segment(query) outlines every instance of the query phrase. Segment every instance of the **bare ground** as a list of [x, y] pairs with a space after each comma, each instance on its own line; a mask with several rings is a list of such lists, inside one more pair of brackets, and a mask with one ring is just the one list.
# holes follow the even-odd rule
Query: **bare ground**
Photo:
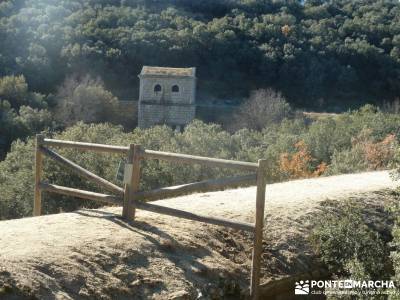
[[[136, 221], [128, 223], [120, 219], [121, 208], [109, 207], [95, 210], [81, 210], [76, 212], [0, 222], [0, 299], [210, 299], [227, 298], [238, 299], [246, 292], [249, 276], [251, 245], [251, 236], [236, 231], [146, 212], [138, 210]], [[362, 201], [373, 210], [382, 206], [385, 199], [377, 191], [392, 189], [397, 185], [390, 179], [388, 172], [384, 171], [294, 181], [268, 185], [266, 195], [266, 222], [263, 269], [263, 282], [306, 271], [316, 262], [307, 240], [313, 216], [328, 212], [323, 208], [333, 201], [353, 197]], [[255, 187], [192, 195], [158, 201], [156, 203], [190, 211], [241, 220], [253, 221], [255, 202]]]

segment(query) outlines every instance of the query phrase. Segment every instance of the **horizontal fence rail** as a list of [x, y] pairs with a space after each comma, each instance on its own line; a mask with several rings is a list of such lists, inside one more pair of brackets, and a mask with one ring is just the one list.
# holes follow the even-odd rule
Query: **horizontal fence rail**
[[[254, 233], [250, 290], [251, 299], [258, 299], [260, 278], [264, 217], [265, 195], [265, 182], [266, 160], [260, 160], [256, 163], [237, 161], [190, 155], [142, 149], [140, 145], [131, 144], [130, 147], [59, 140], [47, 139], [42, 135], [37, 135], [36, 139], [35, 162], [35, 180], [34, 213], [35, 217], [41, 214], [41, 192], [47, 192], [96, 201], [113, 205], [123, 205], [122, 216], [128, 220], [134, 220], [136, 208], [151, 212], [200, 222], [217, 225]], [[143, 201], [156, 200], [179, 196], [196, 192], [206, 192], [241, 186], [255, 185], [257, 186], [255, 224], [222, 218], [207, 216]], [[219, 167], [236, 169], [242, 171], [253, 171], [255, 174], [208, 180], [146, 191], [139, 191], [140, 179], [140, 160], [154, 159], [187, 164], [198, 164], [213, 167]], [[126, 160], [124, 176], [124, 188], [120, 187], [93, 173], [47, 147], [71, 148], [83, 151], [92, 151], [116, 154], [125, 156]], [[47, 183], [42, 181], [43, 156], [49, 157], [58, 164], [96, 184], [100, 187], [116, 195], [111, 195], [83, 190]]]
[[122, 198], [120, 197], [93, 192], [61, 186], [52, 184], [45, 183], [41, 182], [40, 185], [41, 190], [44, 191], [56, 193], [63, 195], [76, 197], [84, 199], [92, 200], [116, 205], [122, 205], [123, 203]]
[[173, 162], [186, 163], [193, 164], [193, 163], [211, 166], [214, 167], [218, 167], [233, 168], [241, 170], [245, 170], [256, 171], [258, 168], [258, 164], [254, 163], [237, 161], [222, 159], [213, 158], [183, 154], [149, 150], [143, 150], [142, 157], [146, 159], [157, 159], [169, 161]]
[[[256, 171], [258, 167], [258, 163], [244, 162], [231, 160], [211, 158], [207, 157], [182, 154], [159, 151], [149, 150], [145, 149], [140, 155], [140, 158], [149, 159], [157, 159], [175, 162], [191, 164], [196, 163], [216, 167], [220, 167], [233, 168], [241, 170], [249, 170]], [[49, 139], [44, 139], [42, 145], [48, 146], [59, 147], [73, 148], [85, 151], [93, 151], [109, 153], [123, 154], [127, 154], [130, 147], [108, 145], [104, 144], [99, 144], [78, 142]]]
[[255, 228], [254, 224], [231, 220], [223, 218], [205, 216], [203, 215], [163, 206], [144, 202], [134, 201], [134, 203], [137, 208], [161, 214], [192, 220], [221, 226], [229, 227], [234, 229], [246, 231], [253, 232]]
[[[159, 205], [135, 201], [134, 203], [135, 207], [144, 210], [161, 214], [207, 223], [222, 226], [229, 227], [234, 229], [252, 232], [254, 231], [254, 224], [242, 222], [234, 221], [228, 219], [206, 216], [199, 214], [184, 211]], [[42, 182], [39, 187], [44, 191], [70, 196], [102, 202], [117, 205], [123, 205], [123, 198], [105, 194], [86, 191]]]
[[44, 139], [42, 145], [49, 146], [58, 147], [73, 148], [86, 151], [91, 151], [111, 153], [120, 154], [125, 154], [129, 151], [129, 147], [117, 146], [102, 144], [87, 143], [79, 142], [68, 141], [52, 139]]
[[184, 195], [195, 192], [207, 192], [240, 186], [246, 186], [251, 185], [256, 183], [256, 174], [251, 174], [253, 175], [248, 175], [235, 177], [212, 180], [208, 180], [192, 183], [181, 185], [162, 188], [148, 191], [144, 191], [136, 193], [137, 200], [151, 200], [151, 201], [179, 196]]

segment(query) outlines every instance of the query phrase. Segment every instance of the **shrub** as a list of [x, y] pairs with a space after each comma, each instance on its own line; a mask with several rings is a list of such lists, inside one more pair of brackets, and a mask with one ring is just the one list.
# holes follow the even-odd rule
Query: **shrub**
[[111, 121], [113, 120], [113, 113], [117, 104], [117, 98], [112, 95], [112, 93], [106, 90], [100, 78], [94, 79], [87, 75], [81, 79], [76, 76], [74, 76], [67, 78], [59, 89], [57, 95], [56, 117], [58, 121], [67, 126], [72, 125], [79, 121], [83, 121], [85, 123], [97, 123]]
[[[2, 192], [0, 196], [0, 218], [14, 218], [26, 216], [31, 214], [32, 208], [34, 180], [34, 143], [31, 137], [27, 142], [17, 141], [13, 144], [11, 150], [4, 161], [0, 162], [0, 189]], [[118, 144], [125, 143], [121, 139], [125, 140], [125, 136], [120, 127], [103, 124], [95, 126], [91, 125], [78, 124], [79, 125], [70, 128], [61, 134], [55, 134], [55, 138], [90, 141], [100, 143], [108, 142]], [[62, 154], [95, 173], [107, 179], [115, 182], [114, 177], [118, 163], [118, 157], [110, 155], [101, 155], [91, 152], [79, 152], [75, 150], [67, 149], [59, 149], [58, 152]], [[44, 180], [61, 185], [81, 188], [91, 190], [104, 191], [92, 184], [59, 166], [53, 161], [45, 158], [44, 169]], [[51, 194], [44, 193], [44, 200], [43, 204], [45, 213], [50, 213], [58, 212], [60, 208], [67, 211], [75, 209], [82, 206], [93, 207], [97, 206], [92, 202], [79, 200]]]
[[21, 141], [17, 141], [13, 143], [11, 150], [7, 155], [6, 160], [0, 163], [0, 188], [1, 192], [0, 197], [0, 219], [7, 219], [20, 217], [30, 215], [32, 210], [34, 176], [33, 175], [33, 167], [34, 155], [32, 138], [25, 143]]
[[17, 108], [22, 105], [27, 104], [28, 92], [28, 86], [23, 75], [18, 76], [6, 76], [0, 79], [0, 98], [4, 100], [8, 100], [11, 104], [13, 108]]
[[23, 139], [43, 130], [54, 127], [53, 120], [50, 112], [45, 109], [34, 109], [28, 106], [21, 106], [18, 113], [13, 109], [6, 107], [5, 102], [0, 102], [0, 158], [3, 157], [2, 151], [8, 150], [8, 147], [11, 145], [12, 141], [18, 138]]
[[52, 118], [50, 114], [47, 110], [47, 98], [41, 94], [28, 91], [28, 86], [23, 75], [20, 76], [7, 76], [0, 78], [0, 159], [3, 159], [11, 144], [15, 139], [19, 138], [23, 139], [30, 135], [48, 128], [52, 126]]
[[400, 115], [396, 114], [384, 113], [375, 107], [367, 105], [357, 110], [331, 117], [320, 119], [310, 124], [308, 129], [298, 138], [304, 140], [317, 162], [326, 162], [329, 164], [333, 154], [343, 152], [349, 156], [349, 150], [355, 145], [355, 138], [360, 140], [360, 134], [368, 132], [368, 141], [375, 143], [383, 141], [389, 135], [393, 135], [398, 139], [400, 132], [400, 128], [398, 125], [400, 122]]
[[362, 130], [357, 136], [353, 138], [351, 143], [352, 145], [351, 149], [347, 149], [340, 151], [335, 151], [332, 157], [332, 161], [328, 173], [333, 174], [349, 173], [370, 170], [377, 170], [386, 168], [390, 165], [394, 158], [398, 143], [394, 134], [390, 134], [380, 141], [373, 141], [371, 134], [371, 130]]
[[[159, 126], [148, 129], [140, 129], [138, 128], [134, 130], [132, 139], [149, 149], [215, 157], [227, 159], [237, 159], [236, 155], [239, 153], [242, 146], [227, 132], [223, 130], [221, 126], [214, 124], [207, 124], [196, 120], [189, 124], [183, 133], [179, 133], [166, 126]], [[221, 168], [214, 168], [198, 165], [190, 165], [172, 164], [167, 162], [157, 161], [145, 161], [143, 171], [143, 188], [152, 188], [162, 186], [185, 183], [235, 174], [239, 174], [238, 172]]]
[[368, 166], [363, 154], [363, 149], [359, 146], [358, 146], [347, 149], [340, 151], [335, 150], [332, 156], [331, 163], [329, 166], [326, 175], [342, 174], [353, 173], [360, 172], [366, 170]]
[[[230, 135], [217, 125], [207, 125], [201, 122], [195, 121], [187, 129], [184, 133], [178, 133], [166, 126], [158, 126], [147, 130], [137, 129], [131, 133], [124, 133], [122, 127], [109, 124], [85, 124], [81, 122], [54, 136], [55, 139], [60, 139], [98, 143], [107, 143], [117, 145], [140, 144], [147, 148], [156, 150], [171, 151], [193, 154], [217, 156], [223, 158], [234, 158], [235, 148]], [[4, 161], [0, 162], [0, 189], [2, 193], [0, 197], [0, 218], [13, 218], [26, 216], [30, 214], [32, 209], [33, 189], [34, 147], [32, 138], [26, 142], [18, 141], [14, 143], [11, 150]], [[211, 177], [216, 177], [237, 173], [227, 170], [198, 166], [178, 165], [154, 160], [145, 162], [143, 166], [141, 188], [146, 190], [152, 188], [196, 181]], [[60, 149], [56, 151], [79, 164], [83, 167], [116, 184], [122, 185], [115, 177], [121, 156], [78, 151], [71, 149]], [[60, 167], [53, 161], [46, 159], [44, 165], [44, 180], [57, 184], [101, 192], [106, 192], [93, 184]], [[96, 206], [93, 202], [89, 201], [74, 200], [66, 197], [45, 193], [43, 206], [46, 213], [55, 213], [61, 208], [65, 211], [73, 210], [83, 206], [92, 207]]]
[[334, 150], [341, 147], [340, 137], [337, 136], [337, 121], [332, 118], [327, 118], [318, 120], [310, 124], [308, 131], [304, 135], [304, 141], [310, 151], [311, 155], [314, 157], [317, 162], [329, 161]]
[[398, 143], [394, 134], [390, 134], [381, 141], [375, 143], [371, 141], [367, 141], [364, 145], [364, 154], [369, 167], [369, 169], [377, 170], [378, 169], [385, 168], [393, 158], [395, 154], [395, 150], [398, 145]]
[[[323, 174], [332, 174], [362, 171], [374, 167], [385, 168], [397, 142], [394, 134], [400, 120], [398, 116], [384, 114], [379, 111], [373, 112], [364, 109], [356, 112], [350, 112], [327, 121], [316, 122], [310, 125], [303, 119], [285, 119], [279, 124], [273, 124], [261, 131], [242, 129], [231, 134], [218, 125], [204, 123], [196, 120], [189, 124], [183, 133], [176, 132], [166, 126], [158, 126], [148, 129], [138, 129], [126, 134], [122, 127], [109, 124], [90, 124], [78, 123], [62, 132], [54, 134], [54, 138], [80, 141], [126, 145], [130, 143], [140, 144], [149, 149], [184, 153], [255, 162], [262, 157], [268, 162], [268, 183], [290, 178], [314, 177]], [[28, 215], [31, 206], [33, 187], [33, 157], [32, 138], [25, 143], [21, 141], [16, 142], [6, 159], [0, 163], [0, 206], [8, 207], [17, 200], [19, 209], [4, 208], [3, 218]], [[211, 178], [215, 178], [241, 174], [240, 172], [219, 168], [212, 168], [196, 165], [180, 165], [155, 161], [145, 161], [142, 176], [142, 189], [148, 189], [191, 182]], [[71, 150], [63, 149], [59, 152], [103, 177], [118, 184], [114, 177], [121, 157], [78, 152]], [[0, 127], [0, 131], [15, 132], [8, 128], [17, 128], [21, 124], [33, 132], [48, 122], [46, 111], [22, 108], [19, 118], [12, 109], [8, 108], [7, 114], [2, 115], [12, 120], [13, 127]], [[97, 187], [71, 174], [64, 172], [54, 164], [45, 163], [47, 178], [54, 183], [97, 190]], [[48, 196], [46, 212], [56, 212], [59, 205], [65, 210], [76, 209], [82, 202], [75, 201], [65, 201], [65, 197]], [[331, 143], [328, 147], [319, 147], [317, 152], [312, 150], [315, 140]], [[385, 127], [375, 127], [377, 115], [386, 122]], [[22, 184], [14, 182], [13, 177], [21, 179]], [[400, 152], [395, 158], [400, 162]], [[324, 138], [324, 129], [329, 138]], [[326, 161], [322, 157], [333, 157]]]
[[28, 92], [28, 85], [23, 75], [18, 76], [5, 76], [0, 79], [0, 101], [7, 100], [11, 105], [11, 107], [17, 110], [24, 105], [28, 105], [35, 108], [43, 108], [48, 107], [44, 96], [38, 93]]
[[35, 109], [28, 106], [20, 106], [19, 114], [15, 117], [15, 121], [19, 131], [17, 135], [18, 137], [23, 138], [32, 135], [45, 129], [54, 127], [52, 115], [48, 110], [44, 109]]
[[340, 206], [337, 214], [324, 214], [315, 228], [311, 237], [312, 243], [317, 254], [325, 265], [332, 271], [340, 276], [354, 275], [352, 273], [381, 280], [388, 276], [385, 270], [388, 259], [389, 253], [383, 240], [378, 233], [367, 226], [363, 219], [361, 210], [353, 205], [347, 203]]
[[291, 110], [290, 106], [286, 101], [282, 94], [270, 88], [268, 89], [261, 89], [252, 92], [248, 100], [242, 104], [235, 116], [232, 126], [235, 129], [246, 128], [256, 130], [261, 130], [273, 124], [279, 123], [290, 115]]
[[[392, 209], [392, 210], [396, 216], [395, 223], [393, 227], [392, 233], [393, 239], [391, 244], [392, 246], [392, 251], [390, 255], [393, 264], [394, 274], [393, 278], [392, 279], [397, 283], [395, 284], [398, 288], [400, 285], [400, 205], [396, 204]], [[400, 291], [399, 287], [398, 290]]]
[[295, 144], [296, 152], [292, 154], [285, 153], [280, 156], [280, 169], [283, 174], [288, 178], [294, 179], [295, 178], [306, 178], [311, 177], [318, 176], [324, 173], [326, 169], [326, 163], [321, 163], [315, 168], [311, 165], [314, 163], [315, 159], [311, 156], [310, 152], [304, 142], [305, 141], [300, 141]]

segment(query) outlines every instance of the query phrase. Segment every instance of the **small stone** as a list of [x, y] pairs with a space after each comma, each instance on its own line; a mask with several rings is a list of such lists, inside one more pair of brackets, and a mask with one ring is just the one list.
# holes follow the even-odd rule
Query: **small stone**
[[168, 296], [168, 300], [186, 300], [190, 299], [190, 293], [184, 290], [183, 290], [172, 293]]
[[132, 287], [137, 286], [141, 284], [141, 280], [139, 279], [133, 281], [128, 285]]

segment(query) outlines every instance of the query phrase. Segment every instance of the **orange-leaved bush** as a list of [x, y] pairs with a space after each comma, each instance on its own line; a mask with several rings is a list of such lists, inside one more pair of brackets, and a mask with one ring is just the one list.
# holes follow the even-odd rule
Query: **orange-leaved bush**
[[292, 154], [286, 153], [281, 154], [279, 163], [281, 172], [285, 174], [290, 179], [315, 177], [321, 175], [327, 170], [327, 164], [324, 162], [320, 163], [317, 167], [312, 167], [315, 160], [312, 156], [307, 146], [304, 141], [300, 141], [295, 144], [296, 152]]
[[357, 137], [352, 139], [352, 147], [361, 147], [365, 162], [370, 170], [376, 170], [380, 169], [387, 168], [390, 162], [393, 158], [395, 154], [396, 150], [398, 146], [398, 142], [394, 134], [389, 134], [384, 138], [380, 141], [374, 141], [371, 135], [371, 130], [363, 130]]

